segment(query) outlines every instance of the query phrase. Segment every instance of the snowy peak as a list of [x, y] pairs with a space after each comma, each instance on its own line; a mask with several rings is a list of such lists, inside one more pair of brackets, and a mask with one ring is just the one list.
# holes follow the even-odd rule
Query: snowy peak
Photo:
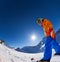
[[5, 44], [5, 41], [0, 39], [0, 44]]
[[60, 43], [60, 28], [56, 33], [56, 38], [58, 43]]
[[60, 33], [60, 29], [57, 29], [59, 30], [55, 33], [58, 34]]

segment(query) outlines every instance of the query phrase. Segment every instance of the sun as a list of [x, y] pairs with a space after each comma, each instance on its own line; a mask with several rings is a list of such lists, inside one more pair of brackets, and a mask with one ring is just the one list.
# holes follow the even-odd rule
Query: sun
[[36, 35], [32, 35], [31, 38], [32, 40], [36, 40]]

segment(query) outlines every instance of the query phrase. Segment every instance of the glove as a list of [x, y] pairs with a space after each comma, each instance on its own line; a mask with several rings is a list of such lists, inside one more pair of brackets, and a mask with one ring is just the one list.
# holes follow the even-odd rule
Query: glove
[[54, 40], [56, 37], [54, 30], [52, 30], [51, 32], [51, 36]]

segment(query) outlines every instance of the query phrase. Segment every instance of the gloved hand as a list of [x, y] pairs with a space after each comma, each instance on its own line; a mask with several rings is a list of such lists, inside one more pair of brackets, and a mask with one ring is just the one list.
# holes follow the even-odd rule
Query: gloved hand
[[54, 40], [56, 37], [54, 30], [52, 30], [51, 32], [51, 36]]

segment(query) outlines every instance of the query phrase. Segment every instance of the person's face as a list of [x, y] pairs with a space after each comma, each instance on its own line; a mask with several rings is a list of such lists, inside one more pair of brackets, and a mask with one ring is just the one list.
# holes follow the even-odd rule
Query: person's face
[[42, 21], [40, 20], [38, 20], [38, 24], [42, 26]]

